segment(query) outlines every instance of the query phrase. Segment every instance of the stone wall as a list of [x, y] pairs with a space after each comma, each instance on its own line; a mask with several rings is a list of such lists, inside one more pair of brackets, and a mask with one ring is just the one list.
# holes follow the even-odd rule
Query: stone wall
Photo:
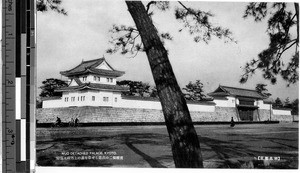
[[293, 115], [293, 121], [299, 121], [299, 115]]
[[159, 122], [163, 121], [163, 116], [162, 111], [158, 110], [142, 109], [116, 108], [100, 107], [72, 107], [70, 108], [45, 108], [37, 110], [37, 118], [39, 123], [47, 123], [56, 121], [56, 117], [60, 117], [63, 122], [69, 122], [73, 118], [78, 118], [82, 123], [89, 122]]
[[[109, 123], [132, 122], [164, 122], [164, 118], [163, 114], [161, 110], [151, 109], [124, 108], [97, 107], [69, 107], [67, 108], [45, 108], [37, 109], [37, 115], [36, 117], [39, 123], [52, 123], [56, 121], [56, 117], [60, 117], [63, 122], [69, 122], [73, 118], [78, 118], [82, 123], [95, 122]], [[204, 112], [190, 111], [193, 122], [210, 122], [223, 121], [229, 122], [233, 116], [234, 121], [239, 121], [239, 118], [237, 114], [236, 108], [230, 107], [215, 107], [215, 112]], [[256, 119], [253, 121], [265, 121], [270, 120], [270, 111], [261, 109], [256, 113]], [[284, 121], [293, 121], [293, 117], [290, 115], [276, 115], [272, 114], [271, 120]]]
[[[268, 110], [260, 109], [259, 112], [260, 120], [262, 121], [266, 121], [270, 120], [274, 121], [289, 122], [296, 121], [297, 117], [292, 115], [278, 114], [274, 114], [274, 112], [272, 112], [272, 115], [270, 115], [270, 110]], [[269, 117], [271, 116], [271, 118]]]
[[200, 112], [192, 111], [190, 112], [193, 122], [212, 122], [221, 121], [225, 121], [229, 122], [233, 116], [234, 121], [238, 121], [238, 120], [235, 108], [229, 107], [216, 107], [215, 112]]
[[260, 109], [258, 110], [260, 121], [266, 121], [270, 120], [270, 110], [262, 109]]
[[[164, 122], [163, 114], [161, 110], [149, 109], [124, 108], [119, 108], [97, 107], [70, 107], [68, 108], [47, 108], [37, 109], [37, 115], [36, 117], [39, 123], [51, 123], [56, 121], [56, 117], [60, 117], [63, 122], [69, 122], [73, 118], [78, 118], [82, 122], [109, 122], [107, 123], [116, 122]], [[236, 113], [234, 108], [226, 108], [216, 107], [216, 112], [202, 112], [190, 111], [193, 122], [214, 121], [230, 121], [231, 117], [233, 117], [235, 121], [238, 121]]]
[[273, 114], [272, 117], [272, 121], [276, 121], [287, 122], [292, 122], [293, 120], [293, 116], [291, 115], [279, 115]]

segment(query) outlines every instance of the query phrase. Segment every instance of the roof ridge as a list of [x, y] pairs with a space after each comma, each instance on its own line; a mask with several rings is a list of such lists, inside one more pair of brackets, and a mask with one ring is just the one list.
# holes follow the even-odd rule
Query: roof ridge
[[101, 58], [96, 59], [85, 61], [83, 61], [79, 64], [73, 68], [72, 68], [69, 70], [62, 71], [59, 73], [67, 73], [77, 68], [83, 64], [88, 63], [94, 61], [96, 61], [94, 64], [98, 61], [101, 60], [105, 60], [105, 58], [103, 57]]
[[248, 89], [235, 87], [227, 86], [221, 85], [219, 86], [224, 87], [236, 89], [245, 90], [259, 92], [253, 89]]
[[92, 59], [93, 60], [82, 61], [81, 64], [84, 63], [93, 62], [91, 61], [96, 61], [104, 59], [105, 61], [105, 58], [103, 56], [102, 58]]

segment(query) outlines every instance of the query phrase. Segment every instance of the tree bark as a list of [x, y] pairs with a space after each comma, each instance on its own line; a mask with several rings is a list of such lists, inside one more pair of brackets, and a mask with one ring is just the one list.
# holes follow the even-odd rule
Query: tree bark
[[144, 5], [139, 1], [126, 1], [127, 6], [130, 13], [140, 34], [148, 59], [161, 103], [164, 116], [171, 143], [174, 162], [176, 167], [181, 168], [199, 168], [203, 167], [203, 162], [198, 138], [183, 94], [177, 82], [168, 58], [168, 54], [159, 37], [156, 29], [147, 13]]
[[[299, 43], [299, 3], [294, 3], [296, 16], [297, 20], [297, 44]], [[295, 45], [297, 46], [299, 45]]]

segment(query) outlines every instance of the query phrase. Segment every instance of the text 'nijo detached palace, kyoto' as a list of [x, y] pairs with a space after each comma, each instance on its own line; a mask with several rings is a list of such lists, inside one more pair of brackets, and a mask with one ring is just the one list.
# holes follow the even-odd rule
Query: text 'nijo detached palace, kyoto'
[[[159, 98], [149, 97], [126, 96], [121, 93], [130, 90], [125, 86], [120, 86], [116, 84], [117, 78], [126, 73], [115, 69], [103, 58], [86, 61], [83, 61], [75, 67], [69, 70], [60, 72], [60, 74], [70, 79], [67, 87], [59, 88], [55, 91], [62, 92], [62, 97], [46, 98], [42, 98], [43, 102], [43, 107], [37, 110], [37, 119], [39, 123], [46, 123], [55, 122], [56, 117], [60, 117], [63, 122], [69, 122], [71, 118], [77, 118], [83, 123], [159, 123], [164, 122], [164, 118]], [[224, 86], [220, 85], [216, 90], [208, 94], [212, 98], [202, 101], [187, 101], [188, 106], [193, 122], [229, 122], [233, 116], [234, 121], [258, 121], [293, 121], [294, 119], [291, 114], [291, 110], [285, 109], [273, 109], [271, 101], [264, 95], [254, 90]]]

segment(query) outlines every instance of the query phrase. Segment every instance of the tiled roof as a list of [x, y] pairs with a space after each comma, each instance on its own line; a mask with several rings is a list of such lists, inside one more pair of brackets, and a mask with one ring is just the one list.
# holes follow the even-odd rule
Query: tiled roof
[[261, 94], [255, 90], [254, 90], [239, 88], [225, 86], [221, 86], [221, 84], [218, 89], [211, 93], [208, 94], [211, 96], [224, 96], [228, 95], [244, 97], [256, 98], [263, 99], [265, 98], [265, 96]]
[[291, 111], [293, 109], [289, 108], [282, 108], [274, 107], [273, 110], [284, 110]]
[[260, 107], [252, 105], [251, 105], [237, 105], [237, 107], [250, 108], [256, 109]]
[[[61, 71], [60, 74], [61, 74], [68, 77], [71, 76], [83, 74], [90, 73], [102, 75], [118, 77], [123, 75], [124, 73], [124, 72], [113, 69], [105, 60], [105, 58], [98, 58], [100, 59], [96, 59], [87, 61], [83, 61], [77, 66], [69, 70], [65, 71]], [[96, 69], [96, 67], [102, 63], [105, 61], [112, 70]]]
[[133, 100], [137, 100], [152, 101], [159, 101], [161, 100], [157, 97], [148, 97], [134, 96], [122, 95], [122, 99]]
[[272, 102], [274, 101], [270, 98], [267, 98], [263, 100], [263, 103], [270, 104], [274, 103]]
[[119, 91], [128, 91], [129, 89], [129, 87], [125, 87], [117, 85], [98, 84], [92, 83], [85, 83], [79, 86], [72, 86], [60, 88], [55, 90], [55, 91], [60, 92], [67, 91], [71, 91], [87, 89], [100, 90]]
[[210, 96], [227, 96], [231, 95], [225, 92], [213, 92], [208, 94]]
[[42, 97], [41, 99], [42, 101], [51, 100], [57, 100], [62, 98], [59, 96], [54, 96], [52, 97]]

